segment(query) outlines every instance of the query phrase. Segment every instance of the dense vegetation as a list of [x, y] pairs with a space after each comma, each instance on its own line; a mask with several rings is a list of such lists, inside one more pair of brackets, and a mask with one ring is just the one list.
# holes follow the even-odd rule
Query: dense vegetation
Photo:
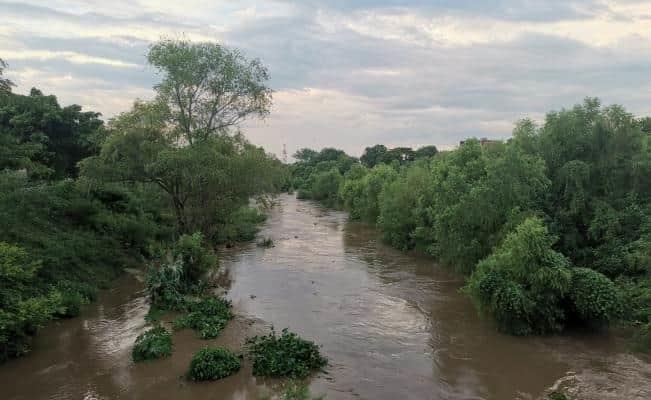
[[327, 363], [327, 359], [319, 353], [319, 348], [314, 342], [300, 338], [297, 334], [284, 329], [280, 335], [276, 335], [273, 329], [268, 335], [258, 336], [247, 339], [248, 352], [253, 361], [253, 374], [257, 376], [306, 378], [311, 372], [321, 370]]
[[202, 349], [195, 354], [191, 360], [189, 369], [187, 375], [188, 378], [194, 381], [202, 381], [222, 379], [235, 373], [240, 370], [240, 360], [238, 356], [226, 348], [218, 347], [213, 348], [206, 348]]
[[231, 303], [225, 299], [214, 297], [208, 297], [196, 302], [189, 302], [186, 307], [187, 314], [174, 321], [174, 327], [177, 329], [190, 328], [196, 330], [202, 339], [212, 339], [217, 337], [228, 323], [233, 317], [231, 310]]
[[651, 118], [636, 118], [619, 106], [602, 107], [597, 99], [586, 99], [583, 104], [548, 114], [540, 127], [530, 120], [519, 121], [514, 130], [513, 138], [503, 143], [469, 140], [453, 151], [437, 152], [430, 148], [420, 152], [402, 148], [389, 150], [382, 146], [368, 147], [359, 161], [336, 149], [313, 150], [304, 149], [296, 153], [292, 169], [293, 185], [301, 196], [348, 210], [351, 218], [376, 224], [390, 244], [402, 250], [419, 249], [432, 255], [441, 263], [453, 266], [469, 277], [466, 291], [476, 302], [480, 310], [493, 317], [501, 330], [514, 334], [557, 332], [569, 326], [597, 327], [616, 323], [636, 327], [638, 338], [649, 349], [651, 322]]
[[149, 329], [137, 337], [135, 344], [132, 350], [132, 359], [137, 362], [156, 359], [170, 356], [172, 352], [172, 336], [163, 326], [156, 326], [150, 329]]
[[[160, 73], [161, 82], [154, 87], [158, 97], [150, 102], [136, 101], [132, 109], [104, 123], [97, 112], [82, 111], [79, 105], [61, 107], [56, 98], [33, 88], [28, 96], [12, 93], [13, 83], [1, 75], [7, 65], [0, 59], [0, 227], [0, 345], [0, 362], [28, 352], [30, 338], [52, 318], [75, 316], [83, 304], [93, 300], [97, 291], [128, 266], [137, 266], [150, 259], [146, 282], [155, 308], [173, 309], [189, 306], [185, 298], [202, 292], [199, 276], [218, 264], [211, 247], [215, 244], [252, 239], [264, 215], [248, 206], [250, 198], [276, 191], [285, 179], [282, 163], [247, 141], [238, 131], [238, 124], [248, 117], [268, 115], [271, 97], [266, 69], [258, 60], [248, 60], [236, 51], [214, 44], [179, 41], [161, 41], [151, 47], [147, 60]], [[207, 336], [215, 335], [221, 323], [213, 322]]]

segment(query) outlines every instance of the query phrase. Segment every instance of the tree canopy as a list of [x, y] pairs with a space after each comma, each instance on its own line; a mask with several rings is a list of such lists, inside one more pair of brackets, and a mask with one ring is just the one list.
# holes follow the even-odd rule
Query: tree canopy
[[163, 40], [151, 46], [148, 55], [148, 61], [162, 76], [162, 81], [155, 86], [159, 101], [169, 107], [171, 120], [176, 131], [189, 143], [206, 140], [213, 135], [226, 133], [245, 119], [253, 116], [264, 117], [269, 113], [272, 97], [272, 90], [265, 85], [269, 78], [267, 69], [258, 59], [248, 60], [237, 50], [228, 48], [216, 43], [194, 43], [184, 40]]

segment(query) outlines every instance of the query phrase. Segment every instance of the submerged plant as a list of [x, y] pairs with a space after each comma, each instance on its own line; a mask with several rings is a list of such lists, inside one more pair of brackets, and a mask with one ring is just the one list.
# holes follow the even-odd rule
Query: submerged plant
[[211, 339], [217, 337], [232, 318], [231, 304], [228, 300], [217, 297], [210, 297], [202, 299], [199, 302], [189, 303], [187, 307], [188, 314], [179, 318], [174, 321], [174, 325], [175, 329], [191, 328], [197, 331], [202, 339]]
[[170, 356], [172, 352], [172, 338], [170, 333], [162, 326], [155, 326], [137, 337], [132, 353], [132, 359], [136, 362], [161, 358]]
[[197, 352], [192, 358], [187, 376], [190, 380], [197, 381], [216, 380], [224, 378], [237, 372], [240, 368], [240, 358], [228, 349], [219, 347], [213, 348], [204, 348]]
[[266, 237], [257, 243], [258, 246], [261, 247], [266, 248], [270, 248], [275, 246], [273, 239], [270, 237]]
[[259, 376], [302, 378], [306, 377], [312, 372], [320, 369], [327, 365], [327, 359], [319, 353], [319, 348], [314, 342], [300, 338], [296, 333], [289, 332], [287, 328], [283, 329], [281, 335], [277, 336], [272, 327], [271, 333], [263, 336], [257, 336], [247, 339], [248, 354], [253, 358], [253, 375]]
[[290, 382], [289, 386], [285, 390], [280, 398], [282, 400], [323, 400], [326, 396], [321, 396], [313, 397], [311, 393], [307, 384], [294, 382]]
[[146, 282], [147, 291], [153, 305], [160, 309], [179, 309], [183, 303], [183, 288], [182, 284], [183, 268], [183, 261], [180, 259], [169, 262], [164, 262], [157, 266], [155, 265], [150, 266], [147, 271]]

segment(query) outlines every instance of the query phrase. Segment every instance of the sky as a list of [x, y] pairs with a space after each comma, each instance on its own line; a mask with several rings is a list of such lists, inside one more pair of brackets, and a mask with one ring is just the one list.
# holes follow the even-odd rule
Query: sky
[[150, 44], [162, 38], [184, 38], [196, 41], [211, 41], [240, 49], [248, 58], [259, 58], [268, 68], [275, 100], [267, 119], [246, 121], [242, 131], [253, 142], [280, 156], [284, 146], [290, 155], [299, 148], [337, 147], [357, 156], [367, 147], [381, 142], [389, 147], [435, 145], [442, 149], [452, 148], [467, 137], [508, 138], [515, 122], [525, 116], [541, 122], [546, 112], [572, 106], [588, 96], [600, 98], [604, 104], [620, 103], [637, 116], [651, 115], [651, 0], [600, 1], [596, 0], [410, 0], [304, 0], [300, 1], [198, 0], [168, 1], [142, 0], [25, 0], [18, 2], [0, 0], [0, 57], [10, 65], [5, 74], [17, 84], [14, 92], [27, 93], [32, 86], [57, 96], [62, 105], [77, 103], [87, 109], [101, 112], [105, 120], [130, 107], [135, 99], [153, 99], [152, 86], [161, 79], [144, 59]]

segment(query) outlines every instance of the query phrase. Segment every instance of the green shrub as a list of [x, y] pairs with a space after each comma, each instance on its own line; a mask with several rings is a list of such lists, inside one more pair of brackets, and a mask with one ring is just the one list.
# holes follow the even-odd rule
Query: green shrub
[[183, 264], [182, 260], [178, 259], [174, 261], [161, 263], [159, 265], [153, 264], [148, 267], [146, 278], [146, 289], [153, 305], [158, 308], [169, 310], [178, 310], [183, 308], [184, 304], [184, 286], [182, 282], [183, 270]]
[[225, 214], [219, 218], [220, 221], [214, 228], [212, 237], [215, 242], [220, 244], [227, 243], [246, 242], [254, 240], [260, 224], [266, 220], [266, 215], [256, 208], [243, 206]]
[[516, 227], [515, 231], [508, 235], [500, 246], [496, 247], [490, 256], [479, 262], [465, 289], [475, 300], [479, 308], [494, 318], [500, 330], [517, 335], [552, 332], [561, 330], [566, 319], [565, 299], [571, 284], [571, 271], [569, 262], [564, 256], [552, 249], [555, 240], [548, 232], [541, 219], [529, 218]]
[[273, 239], [270, 237], [266, 237], [257, 243], [258, 246], [261, 247], [266, 248], [270, 248], [275, 246]]
[[174, 258], [182, 260], [182, 279], [186, 285], [192, 285], [196, 283], [205, 272], [217, 266], [217, 258], [214, 252], [204, 245], [203, 235], [199, 232], [196, 232], [191, 235], [182, 235], [175, 245], [173, 254]]
[[608, 324], [621, 316], [622, 305], [620, 295], [614, 283], [604, 275], [594, 270], [586, 268], [574, 268], [572, 271], [572, 280], [570, 293], [570, 297], [574, 305], [574, 309], [581, 320], [593, 324]]
[[248, 354], [253, 358], [253, 375], [260, 376], [302, 378], [309, 376], [312, 371], [319, 370], [327, 365], [327, 359], [320, 354], [318, 346], [313, 342], [301, 338], [296, 334], [283, 329], [281, 336], [277, 336], [273, 328], [270, 334], [263, 336], [257, 336], [247, 339]]
[[284, 391], [280, 399], [283, 400], [321, 400], [325, 398], [324, 396], [313, 397], [311, 393], [307, 384], [294, 382], [290, 382], [288, 386]]
[[61, 306], [56, 315], [62, 317], [73, 317], [79, 315], [82, 306], [88, 304], [96, 299], [97, 295], [97, 289], [85, 283], [79, 282], [63, 281], [57, 285], [57, 290], [61, 295]]
[[240, 358], [230, 350], [220, 347], [214, 348], [204, 348], [197, 352], [192, 358], [187, 376], [190, 380], [197, 381], [218, 380], [236, 373], [240, 368]]
[[137, 362], [156, 359], [170, 356], [172, 352], [172, 338], [170, 333], [162, 326], [155, 326], [137, 337], [132, 352], [132, 357], [135, 362]]
[[48, 321], [55, 312], [63, 310], [61, 294], [53, 291], [43, 296], [35, 288], [38, 270], [42, 267], [40, 263], [33, 260], [25, 249], [0, 241], [0, 362], [27, 353], [32, 335]]
[[343, 178], [338, 168], [333, 168], [327, 171], [317, 173], [312, 177], [311, 198], [321, 202], [328, 206], [336, 206], [339, 202], [339, 188], [343, 181]]
[[188, 303], [187, 308], [188, 314], [179, 318], [173, 322], [175, 329], [191, 328], [197, 331], [202, 339], [212, 339], [218, 336], [232, 318], [231, 304], [227, 299], [212, 297], [202, 299], [198, 302]]

